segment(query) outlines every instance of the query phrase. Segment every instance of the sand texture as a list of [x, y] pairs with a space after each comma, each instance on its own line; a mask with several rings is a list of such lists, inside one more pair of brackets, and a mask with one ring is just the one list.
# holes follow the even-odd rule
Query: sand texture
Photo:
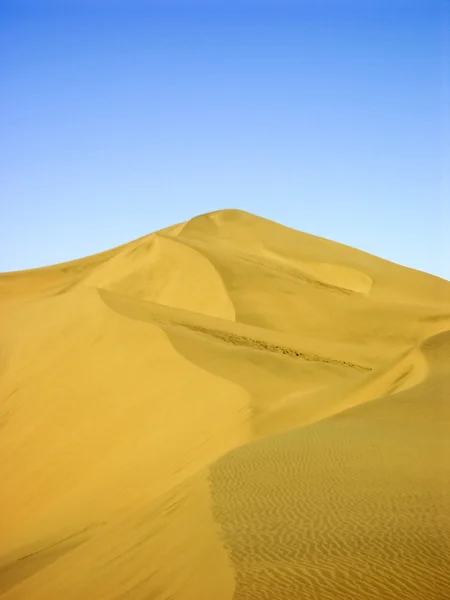
[[0, 275], [0, 600], [447, 600], [450, 596], [450, 283], [345, 246], [284, 227], [243, 211], [225, 210], [198, 217], [95, 256], [43, 268]]

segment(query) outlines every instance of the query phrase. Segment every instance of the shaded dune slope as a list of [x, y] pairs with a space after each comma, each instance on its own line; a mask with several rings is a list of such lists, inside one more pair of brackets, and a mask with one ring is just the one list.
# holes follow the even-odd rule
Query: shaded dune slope
[[241, 211], [229, 210], [204, 215], [92, 257], [40, 269], [0, 275], [0, 460], [3, 490], [0, 502], [0, 599], [100, 599], [111, 600], [372, 599], [442, 600], [450, 595], [450, 573], [446, 560], [450, 551], [449, 412], [450, 284], [444, 280], [399, 266], [351, 248], [287, 228]]

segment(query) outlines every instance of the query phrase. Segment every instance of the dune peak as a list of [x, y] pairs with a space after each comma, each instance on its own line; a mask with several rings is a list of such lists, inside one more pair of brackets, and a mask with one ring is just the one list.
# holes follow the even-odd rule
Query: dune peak
[[216, 600], [288, 600], [325, 598], [371, 600], [379, 593], [386, 600], [450, 597], [450, 573], [445, 558], [450, 544], [449, 413], [450, 375], [450, 283], [427, 274], [408, 269], [341, 244], [307, 234], [238, 209], [225, 209], [203, 214], [94, 256], [44, 268], [0, 276], [0, 470], [1, 481], [0, 594], [2, 600], [43, 600], [61, 598]]

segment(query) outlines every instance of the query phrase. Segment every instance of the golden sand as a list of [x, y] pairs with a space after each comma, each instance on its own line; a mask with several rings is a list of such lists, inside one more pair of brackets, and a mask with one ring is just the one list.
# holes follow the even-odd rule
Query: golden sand
[[49, 267], [0, 275], [0, 600], [445, 600], [450, 597], [450, 283], [324, 239], [301, 233], [241, 211], [227, 210], [204, 215], [95, 256]]

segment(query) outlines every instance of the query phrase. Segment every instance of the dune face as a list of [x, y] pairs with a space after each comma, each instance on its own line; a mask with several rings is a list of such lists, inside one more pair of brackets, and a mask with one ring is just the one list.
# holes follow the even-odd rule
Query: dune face
[[443, 600], [450, 597], [450, 282], [394, 264], [337, 243], [301, 233], [241, 211], [229, 210], [203, 215], [98, 255], [41, 269], [0, 275], [0, 600], [268, 600]]

